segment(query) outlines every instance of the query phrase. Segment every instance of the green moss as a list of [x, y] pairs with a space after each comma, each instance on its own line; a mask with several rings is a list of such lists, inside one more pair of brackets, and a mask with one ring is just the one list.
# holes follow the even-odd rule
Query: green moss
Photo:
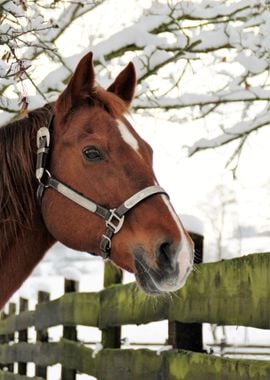
[[184, 288], [177, 292], [178, 301], [170, 305], [169, 319], [184, 322], [206, 322], [224, 324], [234, 324], [266, 328], [270, 328], [270, 293], [268, 289], [270, 288], [270, 254], [257, 254], [216, 263], [203, 264], [199, 266], [199, 271], [192, 274], [188, 280]]
[[36, 311], [25, 312], [18, 316], [12, 316], [0, 322], [0, 334], [4, 335], [32, 326], [41, 329], [60, 324], [69, 325], [83, 325], [96, 326], [102, 329], [128, 324], [138, 324], [167, 319], [182, 322], [207, 322], [227, 325], [232, 324], [250, 326], [262, 328], [270, 328], [270, 255], [266, 253], [252, 255], [216, 263], [201, 264], [198, 271], [192, 273], [184, 287], [170, 297], [149, 297], [139, 290], [136, 284], [118, 285], [111, 286], [99, 293], [69, 293], [57, 300], [38, 305]]
[[168, 375], [170, 380], [176, 380], [174, 379], [182, 380], [186, 379], [189, 371], [189, 359], [187, 354], [183, 353], [180, 361], [176, 354], [172, 353], [171, 353], [167, 355], [168, 357], [168, 364], [169, 362], [168, 369]]
[[270, 376], [270, 363], [266, 361], [238, 360], [218, 357], [212, 355], [200, 354], [197, 353], [172, 351], [167, 353], [168, 356], [169, 370], [167, 379], [172, 380], [215, 380], [219, 379], [240, 380], [269, 380]]
[[10, 346], [8, 344], [0, 345], [0, 359], [2, 364], [19, 361], [24, 362], [33, 362], [39, 365], [47, 366], [59, 363], [68, 369], [76, 369], [81, 372], [98, 378], [104, 380], [112, 380], [112, 374], [114, 379], [127, 380], [139, 380], [143, 379], [152, 380], [215, 380], [219, 379], [240, 380], [270, 380], [270, 361], [241, 360], [222, 358], [211, 355], [194, 353], [174, 350], [164, 352], [159, 355], [153, 351], [144, 349], [138, 350], [104, 349], [93, 358], [93, 350], [75, 342], [68, 341], [64, 339], [57, 343], [43, 343], [33, 344], [21, 343]]

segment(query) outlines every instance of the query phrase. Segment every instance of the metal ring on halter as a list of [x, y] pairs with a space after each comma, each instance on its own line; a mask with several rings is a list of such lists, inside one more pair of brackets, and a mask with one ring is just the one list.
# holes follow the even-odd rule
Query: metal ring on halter
[[[50, 170], [45, 169], [43, 175], [39, 180], [39, 184], [43, 186], [44, 188], [48, 188], [49, 186], [49, 182], [52, 177], [50, 172], [48, 171]], [[44, 182], [44, 177], [47, 180], [45, 181]]]
[[[39, 203], [41, 206], [42, 199], [44, 192], [49, 186], [49, 182], [51, 178], [51, 176], [50, 172], [46, 169], [45, 169], [41, 177], [37, 178], [39, 183], [38, 188], [37, 186], [36, 196]], [[46, 180], [44, 183], [44, 178], [46, 178]]]

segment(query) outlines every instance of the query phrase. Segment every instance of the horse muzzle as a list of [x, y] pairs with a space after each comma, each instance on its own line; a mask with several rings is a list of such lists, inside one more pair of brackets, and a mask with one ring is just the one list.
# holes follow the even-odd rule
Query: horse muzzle
[[188, 276], [192, 270], [193, 266], [193, 248], [189, 248], [185, 244], [181, 244], [186, 249], [180, 249], [174, 248], [169, 242], [164, 242], [157, 245], [155, 253], [155, 265], [151, 265], [146, 261], [147, 254], [142, 247], [136, 247], [134, 251], [135, 273], [136, 279], [143, 291], [151, 295], [156, 295], [176, 291], [184, 285]]

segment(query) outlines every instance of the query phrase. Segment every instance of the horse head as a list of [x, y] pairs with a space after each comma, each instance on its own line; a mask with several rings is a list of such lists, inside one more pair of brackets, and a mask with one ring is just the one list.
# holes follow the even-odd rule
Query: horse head
[[[49, 168], [51, 175], [61, 183], [66, 185], [65, 189], [74, 189], [78, 197], [91, 200], [105, 210], [118, 209], [128, 198], [136, 204], [121, 218], [121, 229], [114, 234], [110, 247], [110, 259], [118, 266], [134, 273], [138, 282], [144, 291], [151, 294], [174, 291], [182, 286], [191, 270], [193, 259], [193, 244], [164, 192], [157, 187], [158, 183], [153, 171], [151, 147], [136, 133], [127, 117], [136, 86], [136, 76], [134, 67], [131, 62], [117, 77], [107, 90], [103, 89], [96, 85], [91, 53], [88, 53], [79, 63], [69, 83], [54, 105], [54, 114], [50, 164]], [[42, 215], [47, 228], [55, 239], [74, 249], [91, 253], [100, 254], [100, 240], [104, 233], [104, 220], [97, 213], [91, 212], [59, 191], [49, 186], [42, 198]], [[143, 189], [155, 190], [141, 201], [133, 198], [134, 194], [141, 196]], [[116, 215], [111, 215], [111, 219], [116, 219], [115, 224], [120, 223]]]

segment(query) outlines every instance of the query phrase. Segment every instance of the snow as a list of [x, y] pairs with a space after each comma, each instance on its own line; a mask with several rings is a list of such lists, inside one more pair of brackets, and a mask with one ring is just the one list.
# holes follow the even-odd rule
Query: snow
[[204, 236], [204, 226], [202, 220], [201, 220], [193, 215], [189, 215], [181, 214], [180, 217], [184, 225], [186, 230], [195, 234], [202, 235], [200, 236]]
[[239, 136], [243, 136], [246, 134], [256, 130], [259, 127], [270, 124], [270, 114], [263, 112], [260, 114], [251, 121], [245, 121], [237, 123], [232, 127], [226, 130], [221, 134], [215, 138], [209, 139], [203, 138], [197, 141], [189, 150], [189, 155], [193, 155], [196, 151], [206, 149], [217, 147], [235, 139]]
[[185, 93], [178, 98], [176, 97], [163, 97], [157, 100], [153, 99], [145, 103], [145, 99], [135, 99], [134, 104], [135, 108], [143, 109], [160, 108], [158, 107], [171, 108], [177, 108], [190, 107], [198, 105], [201, 106], [211, 104], [216, 104], [224, 102], [231, 102], [253, 100], [263, 100], [267, 101], [270, 96], [270, 91], [259, 87], [254, 87], [251, 89], [245, 89], [239, 86], [236, 87], [234, 83], [230, 87], [230, 91], [221, 91], [217, 93], [212, 95], [208, 95], [195, 93]]
[[17, 17], [23, 16], [22, 8], [16, 5], [15, 2], [11, 1], [7, 2], [5, 2], [5, 9], [6, 9]]
[[174, 348], [170, 345], [165, 345], [161, 347], [157, 350], [157, 353], [156, 351], [157, 356], [160, 356], [161, 353], [165, 351], [167, 351], [172, 349]]
[[239, 53], [237, 57], [237, 60], [244, 66], [246, 70], [254, 74], [258, 74], [262, 72], [268, 67], [268, 63], [266, 59], [264, 59], [257, 57], [254, 55], [247, 56], [247, 54], [243, 53]]
[[93, 352], [92, 357], [95, 358], [97, 354], [101, 351], [102, 351], [103, 347], [104, 346], [100, 343], [97, 343]]
[[196, 51], [207, 51], [208, 49], [212, 49], [224, 47], [227, 43], [228, 41], [228, 37], [223, 27], [220, 27], [220, 28], [214, 31], [209, 31], [201, 32], [200, 36], [199, 37], [195, 37], [191, 40], [191, 44], [197, 42], [198, 42], [194, 48], [193, 50]]

